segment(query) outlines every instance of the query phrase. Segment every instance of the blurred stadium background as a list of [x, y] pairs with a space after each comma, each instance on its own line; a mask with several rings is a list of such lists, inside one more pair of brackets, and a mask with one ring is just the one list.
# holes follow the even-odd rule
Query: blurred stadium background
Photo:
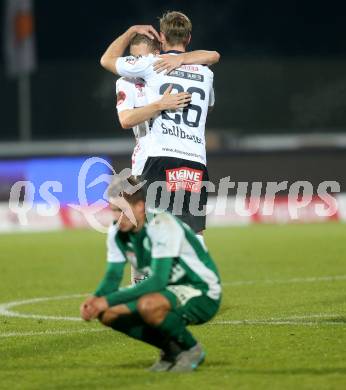
[[[345, 4], [292, 1], [284, 4], [273, 0], [262, 2], [244, 0], [184, 2], [172, 1], [129, 1], [122, 3], [103, 0], [97, 1], [10, 1], [1, 2], [0, 14], [3, 48], [0, 59], [0, 201], [0, 231], [22, 230], [17, 217], [8, 208], [10, 189], [17, 180], [31, 180], [38, 191], [30, 196], [37, 204], [43, 200], [37, 189], [46, 180], [60, 180], [64, 191], [54, 194], [65, 208], [57, 218], [41, 218], [34, 213], [30, 214], [28, 229], [44, 229], [87, 225], [81, 215], [66, 206], [77, 201], [77, 177], [80, 166], [90, 156], [104, 157], [117, 171], [130, 166], [130, 157], [134, 142], [132, 132], [120, 129], [115, 108], [115, 78], [100, 68], [98, 59], [109, 43], [132, 24], [152, 24], [157, 27], [157, 19], [165, 10], [178, 9], [190, 16], [193, 22], [192, 49], [219, 50], [222, 60], [213, 68], [215, 75], [216, 105], [207, 122], [208, 163], [211, 180], [217, 184], [221, 178], [229, 176], [234, 182], [310, 181], [315, 191], [320, 183], [326, 180], [340, 182], [341, 193], [346, 191], [346, 26], [344, 22]], [[237, 219], [231, 209], [224, 218], [212, 218], [211, 222], [218, 224], [248, 223], [254, 221], [291, 222], [285, 201], [276, 205], [273, 217], [266, 218], [258, 214], [254, 217]], [[332, 217], [318, 218], [312, 206], [299, 216], [299, 222], [346, 218], [345, 197], [338, 194], [339, 208]], [[103, 196], [104, 186], [100, 185], [91, 189], [87, 199], [91, 203]], [[93, 176], [109, 172], [108, 168], [97, 166]], [[12, 14], [8, 7], [17, 3], [25, 6]], [[22, 50], [17, 58], [13, 51]], [[9, 64], [9, 51], [14, 57]], [[32, 2], [32, 10], [24, 8]], [[281, 191], [282, 199], [288, 192]]]

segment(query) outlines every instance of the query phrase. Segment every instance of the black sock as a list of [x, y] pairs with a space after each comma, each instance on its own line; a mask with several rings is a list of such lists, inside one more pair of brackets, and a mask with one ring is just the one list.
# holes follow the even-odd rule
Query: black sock
[[134, 313], [127, 315], [122, 315], [112, 322], [111, 328], [127, 335], [132, 338], [139, 340], [156, 347], [165, 352], [168, 356], [172, 357], [177, 355], [181, 350], [177, 344], [171, 339], [167, 333], [158, 328], [147, 325], [143, 320], [138, 313]]

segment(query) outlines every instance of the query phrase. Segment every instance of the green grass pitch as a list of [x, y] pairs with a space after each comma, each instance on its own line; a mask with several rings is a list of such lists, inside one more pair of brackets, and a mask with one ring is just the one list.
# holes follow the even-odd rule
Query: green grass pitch
[[[222, 308], [212, 323], [190, 328], [207, 350], [207, 361], [193, 374], [150, 373], [145, 370], [157, 358], [157, 350], [104, 328], [96, 322], [88, 323], [70, 320], [78, 316], [80, 299], [71, 295], [92, 292], [104, 272], [105, 236], [91, 231], [69, 231], [39, 234], [0, 235], [0, 306], [3, 312], [5, 302], [24, 301], [19, 305], [6, 309], [29, 316], [22, 318], [0, 315], [0, 389], [179, 389], [325, 389], [346, 389], [346, 225], [330, 223], [317, 225], [263, 226], [209, 229], [206, 235], [207, 244], [219, 267], [224, 285]], [[43, 297], [53, 298], [59, 296], [68, 298], [31, 302], [27, 300]], [[48, 319], [47, 316], [55, 316], [61, 319]]]

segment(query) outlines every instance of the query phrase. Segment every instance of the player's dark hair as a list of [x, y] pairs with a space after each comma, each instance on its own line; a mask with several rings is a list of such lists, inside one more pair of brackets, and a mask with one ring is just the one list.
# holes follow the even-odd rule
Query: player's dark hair
[[160, 51], [160, 43], [156, 38], [152, 39], [151, 39], [145, 35], [141, 34], [136, 34], [132, 39], [129, 46], [138, 45], [143, 43], [147, 45], [150, 49], [150, 51], [154, 52], [155, 51]]
[[160, 30], [165, 36], [167, 43], [171, 45], [184, 44], [182, 45], [187, 46], [192, 30], [192, 24], [190, 19], [186, 15], [181, 12], [173, 11], [167, 11], [160, 19]]
[[146, 198], [146, 193], [144, 184], [135, 177], [133, 176], [124, 179], [118, 174], [112, 181], [109, 186], [108, 191], [108, 197], [111, 202], [112, 198], [122, 197], [131, 204], [135, 204], [141, 201], [145, 202]]

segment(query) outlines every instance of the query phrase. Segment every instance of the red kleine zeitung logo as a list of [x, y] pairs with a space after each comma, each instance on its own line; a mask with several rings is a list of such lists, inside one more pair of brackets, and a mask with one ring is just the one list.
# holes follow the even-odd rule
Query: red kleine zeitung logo
[[183, 190], [191, 192], [200, 192], [201, 188], [203, 175], [203, 171], [186, 167], [180, 167], [182, 168], [168, 169], [166, 171], [166, 187], [168, 192], [174, 192], [179, 190]]

